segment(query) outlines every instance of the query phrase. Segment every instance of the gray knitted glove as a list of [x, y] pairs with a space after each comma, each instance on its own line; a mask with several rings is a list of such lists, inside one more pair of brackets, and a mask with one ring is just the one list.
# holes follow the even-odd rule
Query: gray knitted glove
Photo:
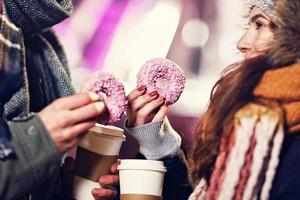
[[127, 127], [127, 122], [125, 128], [138, 142], [140, 146], [140, 151], [147, 159], [152, 160], [158, 160], [167, 157], [174, 157], [178, 155], [181, 143], [181, 138], [179, 134], [172, 128], [167, 118], [166, 117], [163, 121], [149, 123], [141, 126], [131, 128]]

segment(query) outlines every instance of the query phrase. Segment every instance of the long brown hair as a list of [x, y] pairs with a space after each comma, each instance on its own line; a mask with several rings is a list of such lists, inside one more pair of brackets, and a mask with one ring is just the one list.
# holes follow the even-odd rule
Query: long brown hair
[[195, 185], [200, 178], [205, 178], [208, 183], [213, 169], [213, 168], [219, 149], [221, 137], [226, 136], [226, 130], [230, 125], [232, 121], [234, 113], [243, 106], [254, 99], [252, 93], [256, 85], [257, 85], [265, 71], [271, 68], [267, 58], [263, 55], [245, 61], [241, 63], [234, 64], [225, 69], [221, 78], [215, 85], [212, 91], [209, 105], [207, 111], [200, 121], [198, 138], [196, 139], [199, 140], [189, 156], [189, 168], [192, 181]]

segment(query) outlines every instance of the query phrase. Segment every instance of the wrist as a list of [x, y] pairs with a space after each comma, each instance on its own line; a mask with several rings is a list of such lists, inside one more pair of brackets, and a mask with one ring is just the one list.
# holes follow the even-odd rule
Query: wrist
[[175, 132], [169, 123], [167, 117], [163, 120], [146, 124], [132, 128], [128, 127], [127, 124], [125, 126], [126, 130], [137, 140], [140, 146], [140, 151], [147, 159], [156, 160], [168, 157], [172, 157], [177, 156], [180, 149], [181, 142], [181, 138], [176, 131]]

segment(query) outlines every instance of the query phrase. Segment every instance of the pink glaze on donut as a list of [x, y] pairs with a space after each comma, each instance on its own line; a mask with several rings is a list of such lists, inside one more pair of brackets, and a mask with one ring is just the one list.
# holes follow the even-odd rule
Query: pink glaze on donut
[[[142, 67], [138, 74], [137, 87], [146, 86], [148, 92], [157, 91], [160, 96], [164, 96], [167, 104], [172, 104], [176, 102], [179, 98], [183, 91], [185, 85], [186, 79], [182, 70], [177, 64], [167, 59], [159, 58], [155, 58], [146, 62]], [[166, 85], [162, 86], [158, 86], [158, 80], [162, 79]]]
[[103, 124], [111, 124], [120, 120], [126, 109], [127, 105], [127, 100], [124, 87], [122, 83], [111, 74], [102, 72], [98, 72], [94, 75], [93, 75], [83, 87], [83, 91], [93, 92], [99, 95], [99, 96], [105, 103], [108, 110], [108, 114], [105, 115], [105, 114], [100, 117], [100, 123]]

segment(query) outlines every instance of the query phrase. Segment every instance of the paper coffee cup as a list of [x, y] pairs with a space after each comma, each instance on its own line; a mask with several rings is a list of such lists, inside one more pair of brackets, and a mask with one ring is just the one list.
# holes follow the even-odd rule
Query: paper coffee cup
[[129, 159], [127, 160], [122, 160], [120, 165], [118, 167], [120, 179], [120, 186], [121, 200], [137, 200], [135, 199], [144, 200], [162, 200], [162, 193], [164, 176], [166, 169], [162, 161], [144, 160]]
[[110, 173], [111, 164], [115, 163], [119, 155], [119, 152], [123, 141], [125, 141], [125, 137], [123, 129], [118, 128], [113, 126], [107, 126], [96, 124], [97, 125], [90, 129], [88, 133], [81, 139], [77, 148], [76, 157], [76, 164], [75, 173], [73, 181], [73, 197], [78, 200], [94, 200], [91, 192], [93, 188], [100, 188], [98, 181], [99, 177]]

